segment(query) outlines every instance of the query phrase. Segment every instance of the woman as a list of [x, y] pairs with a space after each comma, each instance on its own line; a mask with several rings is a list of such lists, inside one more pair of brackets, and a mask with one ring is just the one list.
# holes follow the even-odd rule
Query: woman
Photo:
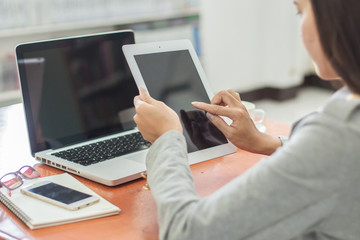
[[[147, 156], [148, 181], [157, 204], [161, 239], [337, 239], [360, 239], [360, 96], [360, 13], [360, 2], [356, 0], [296, 0], [295, 4], [301, 16], [302, 24], [301, 30], [303, 41], [314, 63], [318, 75], [326, 80], [341, 79], [346, 86], [340, 90], [318, 111], [304, 118], [293, 127], [289, 140], [285, 142], [257, 131], [241, 101], [240, 96], [231, 90], [223, 91], [216, 95], [210, 104], [195, 102], [194, 106], [209, 113], [208, 117], [235, 146], [248, 151], [271, 155], [209, 197], [201, 198], [196, 194], [190, 170], [187, 164], [187, 153], [181, 125], [176, 113], [161, 102], [154, 100], [142, 89], [139, 96], [134, 99], [137, 113], [134, 118], [143, 136], [153, 144]], [[229, 127], [218, 115], [228, 116], [233, 122]]]

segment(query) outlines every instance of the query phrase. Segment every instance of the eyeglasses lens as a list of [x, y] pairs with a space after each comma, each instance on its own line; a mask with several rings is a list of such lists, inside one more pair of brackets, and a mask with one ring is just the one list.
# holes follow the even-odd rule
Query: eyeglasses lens
[[19, 173], [20, 173], [26, 178], [31, 179], [39, 177], [40, 175], [36, 170], [31, 167], [27, 166], [22, 167], [19, 171]]
[[22, 185], [22, 180], [15, 174], [11, 173], [6, 175], [1, 178], [1, 183], [7, 187], [8, 189], [12, 190], [17, 188]]

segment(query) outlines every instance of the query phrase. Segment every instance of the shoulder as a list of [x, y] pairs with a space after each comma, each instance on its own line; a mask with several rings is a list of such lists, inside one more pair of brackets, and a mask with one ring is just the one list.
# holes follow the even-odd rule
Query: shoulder
[[360, 123], [360, 99], [349, 99], [351, 92], [347, 88], [343, 88], [335, 93], [332, 98], [328, 101], [322, 109], [320, 109], [320, 113], [321, 113], [326, 117], [347, 125], [351, 126], [355, 123]]
[[[301, 159], [305, 160], [295, 164], [309, 164], [310, 169], [317, 166], [331, 172], [335, 170], [339, 171], [341, 168], [345, 169], [352, 168], [354, 164], [360, 164], [358, 157], [360, 153], [359, 143], [360, 139], [360, 100], [355, 100], [351, 101], [347, 100], [347, 90], [343, 89], [338, 92], [320, 109], [316, 113], [312, 114], [300, 121], [294, 129], [288, 142], [285, 146], [283, 150], [292, 156], [296, 156], [297, 160]], [[347, 161], [338, 164], [341, 159], [346, 159]]]
[[294, 130], [298, 131], [298, 130], [308, 126], [312, 126], [337, 135], [339, 130], [342, 133], [355, 133], [360, 134], [360, 129], [354, 126], [359, 126], [360, 122], [360, 99], [354, 100], [349, 100], [348, 97], [351, 93], [347, 88], [343, 88], [338, 91], [316, 112], [303, 119]]

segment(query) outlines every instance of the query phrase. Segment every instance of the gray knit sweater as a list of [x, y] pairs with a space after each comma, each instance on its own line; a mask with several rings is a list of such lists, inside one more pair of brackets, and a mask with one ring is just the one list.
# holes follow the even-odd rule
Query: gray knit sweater
[[360, 239], [360, 100], [346, 100], [350, 93], [346, 87], [332, 96], [325, 106], [302, 120], [294, 127], [288, 142], [271, 156], [262, 160], [250, 169], [208, 197], [202, 199], [195, 191], [192, 175], [187, 162], [186, 144], [183, 136], [178, 131], [169, 131], [159, 138], [152, 146], [147, 157], [148, 181], [157, 204], [160, 233], [160, 239], [245, 239], [250, 240], [329, 239]]

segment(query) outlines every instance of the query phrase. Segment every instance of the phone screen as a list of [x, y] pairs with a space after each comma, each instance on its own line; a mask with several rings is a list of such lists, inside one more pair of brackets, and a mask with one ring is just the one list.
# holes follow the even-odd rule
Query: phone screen
[[86, 194], [66, 187], [53, 183], [50, 183], [37, 187], [29, 189], [28, 191], [54, 200], [68, 205], [87, 198], [91, 197], [91, 195]]

